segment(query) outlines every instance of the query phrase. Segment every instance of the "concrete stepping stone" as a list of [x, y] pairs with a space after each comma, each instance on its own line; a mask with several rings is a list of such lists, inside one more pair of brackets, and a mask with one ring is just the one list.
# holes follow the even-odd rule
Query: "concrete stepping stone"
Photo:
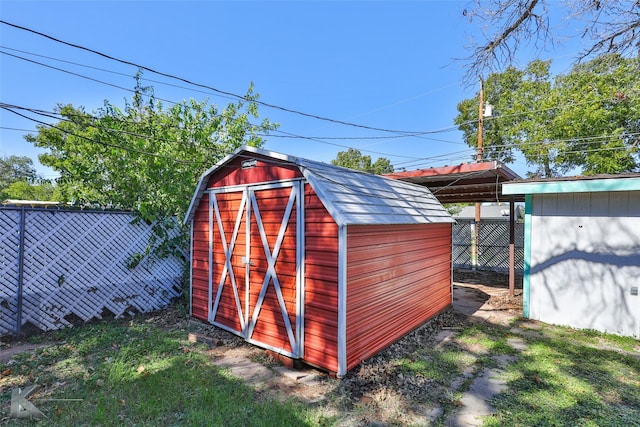
[[236, 357], [225, 356], [214, 360], [214, 364], [219, 367], [228, 369], [232, 375], [242, 379], [250, 383], [256, 383], [264, 381], [272, 377], [273, 373], [266, 367], [259, 363], [253, 362], [246, 358], [242, 357]]

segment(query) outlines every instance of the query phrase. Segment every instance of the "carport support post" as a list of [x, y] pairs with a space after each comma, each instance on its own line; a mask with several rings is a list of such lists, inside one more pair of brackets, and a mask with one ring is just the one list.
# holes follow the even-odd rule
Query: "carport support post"
[[510, 204], [509, 227], [510, 240], [509, 249], [509, 295], [514, 297], [515, 279], [515, 206], [514, 197], [510, 195], [509, 206]]

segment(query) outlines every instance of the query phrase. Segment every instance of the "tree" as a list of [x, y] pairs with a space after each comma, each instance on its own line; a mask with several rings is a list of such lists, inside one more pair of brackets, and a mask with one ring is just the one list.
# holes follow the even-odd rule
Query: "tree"
[[[569, 73], [552, 77], [549, 71], [550, 61], [534, 61], [522, 70], [511, 67], [501, 73], [490, 74], [485, 83], [485, 98], [493, 107], [493, 116], [484, 120], [483, 142], [485, 157], [509, 163], [514, 161], [518, 152], [522, 153], [528, 163], [534, 167], [532, 175], [549, 177], [563, 174], [578, 168], [583, 174], [615, 173], [638, 170], [640, 166], [638, 145], [640, 140], [640, 82], [637, 77], [640, 73], [640, 58], [628, 59], [616, 54], [602, 56], [583, 64], [575, 65]], [[475, 147], [477, 143], [477, 128], [478, 96], [458, 103], [459, 114], [455, 119], [468, 145]]]
[[7, 199], [47, 201], [56, 201], [56, 191], [55, 187], [52, 183], [44, 181], [38, 184], [31, 184], [25, 181], [16, 181], [1, 191], [2, 195], [1, 196], [2, 199]]
[[[140, 219], [154, 224], [155, 235], [151, 236], [145, 253], [162, 257], [171, 254], [180, 254], [186, 247], [187, 230], [176, 233], [174, 218], [181, 220], [185, 215], [198, 179], [204, 171], [241, 145], [261, 146], [263, 141], [260, 135], [278, 126], [265, 119], [258, 125], [250, 123], [250, 118], [257, 118], [258, 112], [252, 85], [243, 99], [220, 110], [216, 106], [194, 100], [184, 101], [166, 108], [154, 98], [153, 88], [140, 86], [140, 74], [137, 74], [134, 98], [121, 109], [107, 101], [96, 113], [88, 114], [83, 108], [70, 105], [58, 105], [55, 109], [61, 120], [55, 124], [38, 126], [38, 133], [24, 137], [39, 147], [49, 149], [48, 153], [39, 156], [41, 163], [51, 167], [60, 174], [57, 183], [61, 201], [69, 202], [74, 205], [137, 210]], [[142, 259], [143, 254], [134, 254], [127, 262], [132, 269]]]
[[37, 135], [27, 135], [26, 139], [39, 147], [46, 148], [50, 151], [40, 156], [41, 163], [51, 167], [61, 175], [57, 182], [62, 200], [75, 204], [137, 210], [147, 222], [170, 216], [181, 218], [185, 215], [198, 178], [206, 169], [243, 144], [260, 146], [263, 142], [259, 135], [277, 127], [266, 119], [258, 125], [251, 124], [248, 119], [257, 117], [257, 95], [253, 95], [251, 86], [244, 100], [230, 104], [221, 111], [215, 106], [193, 100], [181, 102], [165, 109], [161, 102], [155, 99], [152, 88], [140, 86], [140, 79], [138, 74], [135, 94], [122, 110], [106, 100], [103, 108], [92, 114], [86, 113], [83, 108], [70, 105], [58, 105], [55, 110], [62, 120], [52, 126], [39, 126]]
[[10, 156], [0, 158], [0, 190], [7, 188], [10, 185], [19, 181], [23, 181], [31, 183], [35, 182], [38, 177], [31, 158], [24, 156], [18, 156], [12, 155]]
[[55, 199], [55, 188], [53, 184], [39, 177], [33, 164], [33, 160], [26, 156], [17, 156], [14, 155], [0, 158], [0, 200], [12, 199], [27, 200], [51, 201]]
[[356, 149], [350, 148], [346, 151], [338, 152], [336, 159], [332, 160], [331, 163], [335, 165], [348, 168], [375, 174], [383, 174], [393, 172], [394, 169], [389, 160], [383, 157], [378, 158], [373, 164], [371, 161], [371, 157], [366, 155], [362, 155], [360, 151]]
[[[637, 55], [640, 48], [640, 3], [636, 0], [588, 0], [566, 0], [562, 2], [554, 2], [550, 8], [545, 0], [494, 0], [486, 1], [474, 0], [475, 6], [465, 9], [462, 13], [472, 22], [479, 22], [483, 33], [481, 41], [470, 45], [468, 77], [484, 75], [486, 71], [500, 69], [512, 63], [518, 50], [524, 45], [533, 44], [540, 52], [570, 36], [592, 40], [576, 59], [581, 60], [607, 53], [612, 53]], [[564, 26], [557, 24], [552, 20], [556, 17], [562, 17]]]

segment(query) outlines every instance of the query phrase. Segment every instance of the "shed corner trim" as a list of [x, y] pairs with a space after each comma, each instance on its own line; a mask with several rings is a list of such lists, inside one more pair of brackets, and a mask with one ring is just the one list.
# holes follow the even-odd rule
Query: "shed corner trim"
[[347, 372], [347, 290], [347, 226], [341, 225], [338, 231], [338, 243], [339, 247], [338, 252], [338, 369], [336, 375], [342, 378]]

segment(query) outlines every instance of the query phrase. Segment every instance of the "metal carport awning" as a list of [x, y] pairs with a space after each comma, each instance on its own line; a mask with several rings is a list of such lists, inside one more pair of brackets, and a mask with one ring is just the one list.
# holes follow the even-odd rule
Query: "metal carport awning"
[[[425, 186], [436, 196], [441, 203], [486, 202], [511, 202], [511, 195], [502, 195], [502, 183], [522, 179], [520, 176], [499, 161], [488, 161], [477, 163], [468, 163], [452, 166], [436, 167], [411, 171], [396, 172], [384, 175], [387, 177]], [[524, 195], [515, 195], [514, 201], [524, 201]]]
[[[510, 295], [514, 296], [515, 280], [515, 202], [524, 202], [524, 195], [503, 195], [502, 190], [502, 183], [522, 179], [520, 176], [499, 161], [487, 161], [476, 163], [467, 163], [451, 166], [436, 167], [411, 171], [396, 172], [384, 175], [388, 177], [428, 187], [431, 191], [442, 204], [453, 203], [509, 202], [510, 208], [510, 252], [509, 285]], [[476, 221], [478, 221], [479, 212], [477, 207]]]

